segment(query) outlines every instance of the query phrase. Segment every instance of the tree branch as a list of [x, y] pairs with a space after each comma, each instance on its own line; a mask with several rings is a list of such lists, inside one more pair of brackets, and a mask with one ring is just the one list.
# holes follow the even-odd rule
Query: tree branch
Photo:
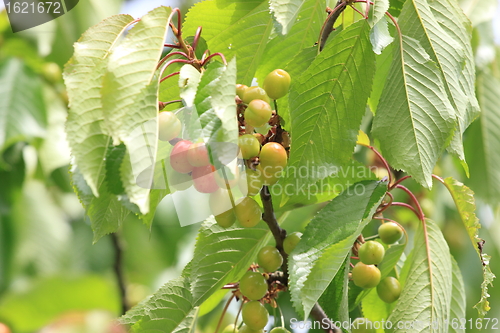
[[312, 309], [311, 311], [311, 315], [314, 319], [320, 323], [321, 323], [321, 327], [328, 333], [342, 333], [342, 330], [334, 325], [334, 324], [328, 317], [322, 308], [319, 304], [320, 303], [316, 303]]
[[112, 233], [111, 236], [113, 247], [115, 250], [115, 254], [113, 268], [115, 273], [120, 294], [122, 315], [123, 313], [124, 315], [129, 308], [127, 302], [126, 292], [125, 281], [122, 268], [122, 264], [123, 250], [120, 244], [117, 233]]
[[[288, 254], [286, 254], [283, 248], [283, 241], [286, 237], [286, 230], [282, 229], [279, 225], [275, 215], [272, 203], [272, 197], [267, 186], [263, 186], [260, 194], [264, 209], [263, 219], [267, 224], [275, 239], [276, 243], [276, 247], [280, 252], [283, 258], [283, 263], [281, 267], [284, 274], [283, 280], [288, 284]], [[326, 333], [342, 333], [342, 331], [333, 324], [320, 305], [316, 303], [311, 311], [311, 315], [316, 321], [320, 322]]]
[[285, 281], [288, 281], [288, 254], [284, 250], [283, 246], [283, 242], [287, 235], [286, 230], [282, 229], [279, 225], [275, 215], [272, 203], [272, 198], [268, 186], [263, 186], [260, 194], [264, 209], [264, 212], [262, 218], [267, 224], [275, 239], [276, 247], [279, 251], [283, 258], [283, 263], [281, 267], [285, 277]]

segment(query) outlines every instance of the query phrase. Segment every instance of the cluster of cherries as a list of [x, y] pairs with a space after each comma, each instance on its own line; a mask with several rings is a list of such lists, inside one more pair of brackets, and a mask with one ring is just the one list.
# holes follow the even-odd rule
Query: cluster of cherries
[[[274, 299], [276, 295], [283, 287], [279, 281], [271, 278], [272, 273], [276, 272], [283, 265], [283, 258], [276, 247], [271, 245], [263, 247], [258, 253], [257, 258], [258, 266], [253, 266], [241, 279], [239, 283], [239, 288], [236, 292], [238, 297], [242, 299], [244, 303], [241, 312], [243, 324], [237, 333], [262, 333], [269, 320], [269, 314], [264, 304], [268, 303], [275, 307]], [[293, 250], [300, 240], [302, 233], [295, 232], [290, 234], [284, 239], [283, 246], [284, 251], [288, 254]], [[283, 327], [275, 327], [269, 333], [291, 333]], [[234, 325], [229, 325], [222, 333], [231, 333], [235, 331]], [[264, 272], [258, 272], [261, 268]]]
[[[179, 139], [182, 129], [182, 124], [174, 113], [169, 111], [159, 112], [159, 139], [175, 144], [170, 154], [170, 165], [172, 169], [169, 173], [169, 185], [178, 190], [183, 190], [193, 185], [198, 192], [210, 194], [209, 204], [212, 212], [218, 224], [226, 228], [232, 226], [237, 219], [242, 227], [253, 227], [261, 221], [262, 212], [260, 206], [252, 197], [258, 194], [264, 185], [273, 185], [278, 181], [288, 161], [288, 154], [281, 141], [276, 143], [277, 138], [283, 138], [283, 134], [276, 111], [271, 108], [271, 99], [275, 101], [288, 93], [291, 80], [289, 75], [285, 70], [277, 69], [267, 75], [264, 81], [264, 89], [257, 86], [248, 87], [240, 84], [236, 86], [237, 115], [240, 135], [238, 139], [239, 157], [240, 164], [233, 168], [224, 167], [218, 170], [210, 163], [209, 151], [205, 143]], [[240, 173], [240, 166], [244, 171]]]
[[[367, 241], [359, 247], [358, 252], [359, 262], [353, 268], [351, 273], [354, 284], [359, 287], [366, 288], [377, 288], [377, 293], [381, 300], [387, 303], [391, 303], [395, 301], [399, 298], [401, 291], [401, 287], [399, 281], [395, 278], [390, 276], [381, 280], [381, 273], [376, 265], [380, 264], [384, 259], [385, 251], [384, 246], [380, 243], [376, 241]], [[402, 228], [397, 224], [393, 222], [385, 222], [378, 228], [378, 235], [381, 241], [388, 245], [393, 244], [401, 239], [403, 232]]]

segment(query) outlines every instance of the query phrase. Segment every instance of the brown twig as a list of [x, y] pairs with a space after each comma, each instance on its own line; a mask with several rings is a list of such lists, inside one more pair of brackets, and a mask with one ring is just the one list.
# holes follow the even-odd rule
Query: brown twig
[[[280, 252], [283, 257], [283, 264], [281, 267], [284, 274], [284, 281], [288, 282], [288, 254], [285, 253], [283, 247], [283, 241], [286, 237], [286, 231], [280, 227], [276, 218], [272, 204], [272, 198], [268, 186], [264, 186], [261, 191], [260, 194], [264, 208], [263, 219], [267, 224], [275, 239], [276, 247]], [[325, 332], [330, 333], [342, 333], [342, 331], [333, 324], [320, 305], [316, 303], [311, 311], [311, 316], [316, 320], [322, 323]]]
[[311, 311], [311, 315], [316, 321], [320, 322], [322, 326], [321, 327], [328, 333], [342, 333], [342, 330], [334, 325], [334, 324], [326, 314], [322, 308], [319, 304], [320, 303], [316, 303], [313, 307]]
[[115, 253], [113, 267], [115, 274], [120, 294], [121, 306], [121, 310], [122, 314], [125, 314], [129, 308], [126, 295], [126, 291], [125, 280], [122, 268], [122, 264], [123, 250], [120, 243], [117, 233], [113, 233], [109, 236], [111, 236], [113, 248], [115, 249]]
[[287, 235], [286, 230], [282, 229], [279, 225], [275, 215], [272, 203], [272, 198], [268, 186], [263, 186], [260, 194], [264, 209], [264, 212], [262, 218], [267, 224], [274, 237], [276, 243], [276, 247], [279, 251], [283, 258], [282, 270], [284, 274], [285, 281], [288, 281], [288, 254], [284, 250], [283, 246], [283, 242]]

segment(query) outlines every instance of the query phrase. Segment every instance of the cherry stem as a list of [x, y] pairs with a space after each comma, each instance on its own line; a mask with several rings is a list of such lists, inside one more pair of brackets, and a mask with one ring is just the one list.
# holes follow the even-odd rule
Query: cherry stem
[[159, 105], [159, 109], [161, 110], [163, 109], [168, 105], [176, 103], [182, 103], [182, 100], [174, 100], [166, 102], [161, 102], [160, 100]]
[[178, 72], [174, 72], [164, 77], [160, 80], [160, 84], [161, 83], [169, 78], [173, 76], [178, 75], [180, 74], [179, 70]]
[[366, 0], [366, 4], [365, 15], [366, 13], [365, 17], [368, 18], [369, 16], [370, 5], [371, 1], [367, 0]]
[[221, 289], [236, 289], [238, 288], [238, 284], [236, 283], [232, 283], [224, 285]]
[[210, 55], [202, 61], [202, 66], [205, 66], [209, 60], [215, 56], [219, 56], [222, 60], [224, 65], [227, 66], [227, 62], [223, 54], [219, 52], [218, 52]]
[[407, 175], [403, 177], [394, 182], [395, 183], [391, 185], [389, 189], [390, 190], [392, 190], [396, 186], [401, 183], [405, 180], [411, 178], [411, 176], [409, 175]]
[[420, 219], [420, 216], [416, 209], [412, 206], [406, 203], [400, 202], [394, 202], [390, 205], [392, 206], [396, 206], [405, 207], [412, 210], [419, 219]]
[[239, 317], [242, 310], [243, 304], [243, 300], [242, 303], [240, 307], [239, 308], [237, 315], [236, 314], [234, 324], [236, 330], [237, 324], [237, 322]]
[[390, 207], [394, 200], [392, 193], [388, 192], [386, 192], [386, 195], [389, 196], [390, 200], [388, 203], [386, 203], [382, 204], [380, 208], [375, 212], [374, 216], [378, 214], [380, 214]]
[[419, 219], [422, 221], [424, 221], [425, 217], [422, 209], [417, 198], [416, 197], [409, 189], [404, 186], [400, 184], [398, 184], [394, 187], [397, 188], [398, 188], [402, 190], [408, 194], [413, 202], [417, 208]]
[[389, 185], [389, 187], [392, 182], [392, 175], [391, 170], [389, 165], [385, 159], [374, 147], [370, 145], [371, 146], [366, 146], [375, 153], [379, 159], [383, 164], [388, 173]]
[[164, 57], [160, 60], [157, 66], [157, 69], [159, 69], [164, 62], [169, 58], [175, 55], [179, 55], [185, 57], [188, 61], [189, 59], [188, 55], [183, 52], [179, 51], [174, 51], [176, 52], [171, 52]]
[[445, 183], [444, 179], [434, 174], [432, 174], [433, 179], [434, 178], [443, 184], [445, 184]]
[[223, 310], [222, 314], [219, 319], [215, 332], [216, 333], [218, 332], [222, 323], [224, 317], [231, 302], [235, 296], [234, 293], [228, 300]]
[[[349, 257], [352, 259], [359, 260], [359, 257], [353, 256]], [[366, 238], [365, 239], [366, 241]]]
[[[365, 242], [366, 241], [378, 238], [379, 236], [377, 233], [376, 235], [370, 236], [365, 238]], [[376, 219], [378, 218], [373, 218]]]
[[180, 46], [176, 44], [164, 44], [164, 47], [169, 47], [171, 48], [180, 49]]
[[202, 29], [202, 28], [203, 27], [199, 26], [196, 31], [192, 45], [193, 51], [195, 51], [201, 35]]
[[364, 15], [366, 14], [364, 14], [356, 8], [353, 6], [351, 6], [352, 9], [358, 13], [365, 19], [369, 18], [368, 17], [368, 14]]

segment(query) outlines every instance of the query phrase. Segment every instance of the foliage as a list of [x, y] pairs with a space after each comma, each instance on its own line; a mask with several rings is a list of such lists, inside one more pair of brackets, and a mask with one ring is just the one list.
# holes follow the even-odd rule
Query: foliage
[[[18, 332], [32, 332], [54, 321], [65, 311], [105, 310], [117, 318], [128, 305], [134, 305], [118, 321], [132, 332], [168, 332], [217, 331], [235, 318], [221, 303], [244, 300], [237, 283], [247, 270], [259, 271], [256, 255], [266, 245], [274, 245], [285, 260], [277, 272], [264, 273], [270, 289], [262, 301], [276, 320], [281, 310], [287, 327], [291, 318], [348, 321], [363, 316], [374, 322], [420, 322], [425, 324], [411, 332], [467, 331], [449, 324], [471, 315], [481, 318], [496, 314], [493, 284], [495, 264], [485, 252], [497, 254], [480, 233], [479, 212], [498, 208], [500, 181], [498, 138], [500, 78], [493, 42], [484, 31], [491, 18], [469, 1], [441, 0], [376, 1], [367, 9], [365, 1], [338, 1], [326, 14], [324, 0], [203, 0], [190, 7], [183, 20], [180, 10], [159, 6], [137, 20], [108, 7], [96, 22], [70, 19], [85, 12], [73, 12], [52, 25], [57, 36], [67, 35], [56, 39], [44, 56], [29, 38], [14, 36], [0, 24], [0, 173], [0, 318]], [[232, 207], [245, 195], [240, 182], [232, 188], [227, 180], [259, 166], [259, 158], [238, 159], [238, 136], [245, 133], [282, 145], [290, 157], [282, 174], [268, 179], [255, 201], [264, 213], [256, 227], [245, 228], [238, 222], [226, 229], [218, 224], [211, 211], [210, 195], [201, 190], [191, 173], [181, 175], [171, 168], [172, 146], [181, 139], [206, 144], [215, 173], [223, 174], [222, 189], [229, 193]], [[385, 304], [374, 289], [361, 289], [351, 282], [350, 272], [364, 238], [375, 238], [379, 223], [395, 220], [403, 227], [406, 236], [397, 243], [385, 246], [385, 257], [378, 267], [382, 278], [392, 276], [399, 280], [403, 291], [397, 302]], [[292, 76], [288, 95], [270, 103], [275, 112], [265, 127], [253, 129], [243, 119], [245, 104], [235, 96], [235, 84], [262, 85], [267, 74], [280, 67]], [[173, 112], [183, 125], [181, 134], [170, 142], [159, 140], [158, 112]], [[290, 254], [283, 250], [283, 238], [292, 231], [304, 232], [300, 241]], [[63, 69], [63, 78], [46, 74], [49, 63]], [[35, 313], [52, 294], [58, 305]], [[180, 177], [186, 177], [186, 189], [177, 189]], [[376, 332], [409, 331], [395, 327]], [[457, 230], [463, 232], [461, 240], [454, 239]], [[321, 34], [329, 24], [336, 29]], [[465, 254], [476, 251], [475, 261]], [[110, 287], [116, 277], [119, 288]], [[28, 280], [29, 288], [19, 288]]]

